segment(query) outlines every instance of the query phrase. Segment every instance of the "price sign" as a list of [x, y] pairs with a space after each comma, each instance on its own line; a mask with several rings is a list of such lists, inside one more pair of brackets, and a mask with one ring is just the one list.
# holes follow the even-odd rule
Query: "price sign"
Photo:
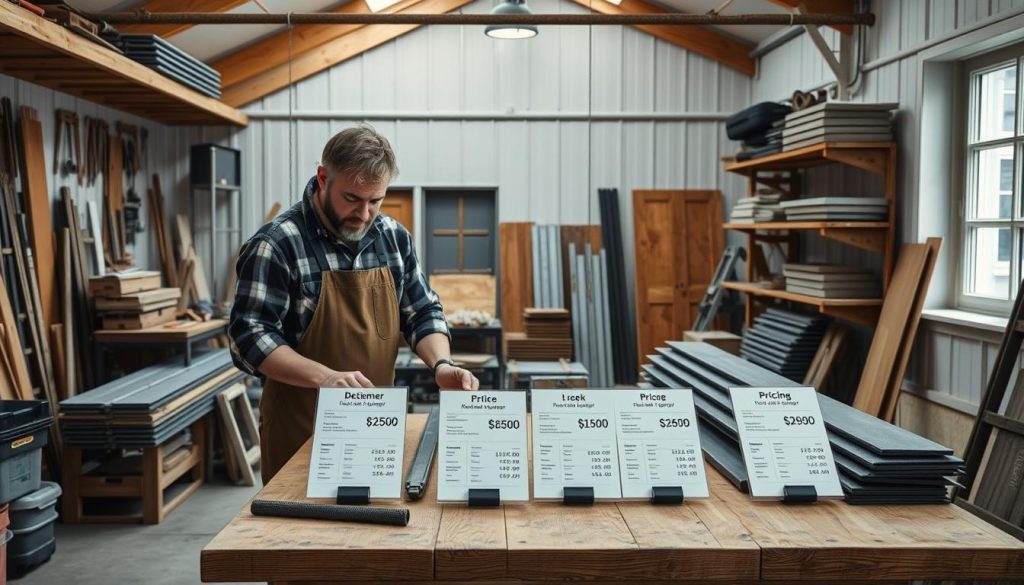
[[759, 388], [730, 388], [752, 495], [756, 498], [782, 498], [784, 486], [813, 485], [819, 498], [842, 497], [842, 491], [814, 387]]
[[691, 389], [660, 389], [650, 390], [616, 390], [616, 426], [621, 473], [622, 494], [624, 498], [650, 498], [654, 486], [681, 486], [686, 498], [709, 497]]
[[536, 389], [532, 391], [534, 497], [544, 499], [562, 499], [564, 487], [593, 487], [595, 498], [616, 499], [621, 497], [615, 425], [615, 390], [546, 390]]
[[400, 498], [404, 447], [407, 395], [407, 388], [320, 388], [318, 397], [311, 459], [307, 488], [307, 497], [336, 497], [338, 486], [369, 486], [371, 498], [378, 499]]
[[440, 397], [439, 472], [438, 501], [467, 501], [470, 489], [499, 489], [501, 501], [505, 502], [530, 500], [527, 463], [526, 402], [524, 392], [507, 391], [485, 392], [443, 391]]

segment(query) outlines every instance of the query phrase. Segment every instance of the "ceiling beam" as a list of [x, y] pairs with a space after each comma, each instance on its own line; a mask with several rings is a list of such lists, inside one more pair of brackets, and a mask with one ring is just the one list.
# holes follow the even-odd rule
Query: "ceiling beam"
[[[146, 11], [155, 13], [162, 12], [195, 11], [202, 12], [226, 12], [248, 2], [250, 0], [150, 0], [144, 4], [133, 9], [137, 11]], [[154, 34], [165, 38], [182, 32], [194, 25], [182, 24], [137, 24], [135, 25], [120, 25], [116, 28], [121, 32], [131, 34]]]
[[[709, 28], [693, 26], [649, 25], [636, 25], [635, 28], [670, 43], [739, 71], [749, 76], [753, 76], [756, 69], [755, 60], [748, 56], [755, 46], [741, 42]], [[593, 2], [589, 0], [571, 0], [575, 3], [603, 14], [641, 14], [666, 13], [670, 11], [644, 0], [624, 0], [617, 6], [604, 0]]]
[[[419, 25], [311, 25], [306, 27], [297, 27], [292, 34], [292, 61], [289, 73], [288, 56], [288, 34], [285, 32], [224, 58], [211, 65], [222, 73], [222, 102], [239, 106], [247, 104], [288, 86], [289, 80], [293, 83], [327, 69], [419, 28]], [[406, 0], [391, 7], [386, 12], [410, 12], [430, 14], [448, 13], [471, 3], [475, 0]], [[357, 5], [366, 11], [365, 2], [357, 0], [345, 6]], [[304, 48], [300, 55], [298, 46]], [[337, 29], [345, 29], [336, 35]], [[279, 49], [282, 41], [284, 49]]]
[[[265, 72], [274, 67], [287, 64], [289, 52], [289, 39], [286, 31], [272, 36], [228, 55], [212, 63], [212, 67], [220, 72], [222, 86], [225, 88]], [[324, 44], [350, 33], [367, 25], [305, 25], [297, 26], [293, 29], [291, 43], [291, 53], [294, 57], [316, 49]], [[371, 14], [370, 10], [364, 0], [353, 0], [329, 12], [340, 14]], [[417, 4], [422, 0], [403, 0], [382, 11], [382, 13], [396, 13]]]
[[[789, 9], [796, 9], [799, 5], [803, 4], [807, 14], [856, 14], [855, 0], [767, 0], [776, 5]], [[843, 34], [852, 34], [853, 30], [853, 26], [849, 25], [830, 25], [835, 29], [839, 31]]]

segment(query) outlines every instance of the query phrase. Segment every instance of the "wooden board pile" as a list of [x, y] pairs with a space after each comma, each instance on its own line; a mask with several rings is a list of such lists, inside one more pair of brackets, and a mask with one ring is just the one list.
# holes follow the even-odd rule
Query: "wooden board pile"
[[573, 342], [569, 310], [563, 309], [526, 308], [524, 312], [525, 333], [506, 333], [507, 345], [507, 355], [509, 360], [526, 360], [553, 361], [572, 358]]
[[97, 314], [102, 318], [102, 330], [134, 330], [150, 328], [175, 320], [181, 293], [179, 288], [161, 288], [161, 273], [154, 271], [130, 271], [132, 272], [113, 273], [100, 277], [95, 277], [90, 280], [90, 291], [94, 299]]
[[813, 360], [830, 321], [819, 315], [809, 315], [773, 308], [769, 308], [760, 316], [755, 319], [753, 326], [746, 330], [740, 348], [740, 355], [750, 361], [775, 373], [796, 381], [803, 380]]
[[188, 428], [193, 422], [216, 409], [216, 396], [239, 381], [244, 375], [234, 367], [228, 349], [215, 349], [196, 354], [188, 367], [184, 367], [182, 356], [163, 363], [145, 368], [60, 403], [60, 420], [65, 443], [69, 447], [85, 449], [98, 448], [141, 448], [159, 445]]
[[784, 264], [783, 269], [786, 291], [818, 298], [878, 298], [881, 294], [881, 284], [870, 270], [857, 267], [819, 264]]
[[[851, 504], [940, 504], [949, 502], [948, 487], [956, 483], [949, 477], [958, 475], [963, 463], [950, 449], [820, 394], [818, 398], [847, 502]], [[799, 384], [708, 344], [687, 342], [669, 342], [667, 348], [658, 348], [658, 355], [647, 356], [651, 363], [643, 365], [645, 379], [654, 386], [692, 388], [699, 417], [702, 445], [706, 459], [741, 490], [746, 491], [747, 475], [743, 462], [729, 391], [729, 387], [793, 387]]]

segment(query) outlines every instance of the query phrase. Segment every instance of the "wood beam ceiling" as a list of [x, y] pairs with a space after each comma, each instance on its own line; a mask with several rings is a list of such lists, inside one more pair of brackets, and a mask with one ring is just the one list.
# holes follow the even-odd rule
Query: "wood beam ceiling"
[[[306, 78], [417, 29], [420, 25], [309, 25], [295, 28], [292, 35], [292, 63], [289, 77], [287, 32], [281, 33], [211, 64], [222, 76], [222, 101], [237, 106], [247, 104], [287, 86], [290, 78], [292, 82]], [[405, 0], [384, 11], [435, 14], [446, 13], [469, 4], [474, 0]], [[335, 12], [369, 13], [364, 2], [356, 0], [339, 8]]]
[[[226, 12], [249, 1], [250, 0], [150, 0], [142, 5], [134, 8], [134, 10], [153, 12]], [[152, 25], [146, 24], [138, 24], [134, 25], [118, 25], [118, 30], [124, 33], [135, 34], [155, 34], [165, 38], [182, 32], [193, 26], [185, 24]]]
[[[670, 43], [739, 71], [749, 76], [753, 76], [756, 69], [755, 60], [748, 55], [755, 47], [708, 28], [695, 26], [637, 25], [635, 28]], [[670, 11], [644, 0], [623, 0], [618, 6], [603, 0], [595, 2], [588, 0], [571, 0], [575, 3], [603, 14], [641, 14], [666, 13]]]
[[[854, 14], [856, 11], [855, 0], [767, 0], [770, 2], [777, 5], [791, 10], [796, 8], [802, 3], [806, 9], [807, 14]], [[844, 34], [852, 34], [854, 28], [849, 25], [836, 25], [832, 27]]]

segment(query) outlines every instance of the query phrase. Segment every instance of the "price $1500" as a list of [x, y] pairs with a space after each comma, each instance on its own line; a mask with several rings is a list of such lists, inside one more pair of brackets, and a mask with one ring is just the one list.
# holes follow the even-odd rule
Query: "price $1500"
[[814, 416], [808, 416], [784, 416], [783, 421], [787, 426], [802, 425], [814, 425], [816, 421]]
[[579, 418], [578, 423], [579, 429], [601, 429], [609, 427], [609, 419]]

